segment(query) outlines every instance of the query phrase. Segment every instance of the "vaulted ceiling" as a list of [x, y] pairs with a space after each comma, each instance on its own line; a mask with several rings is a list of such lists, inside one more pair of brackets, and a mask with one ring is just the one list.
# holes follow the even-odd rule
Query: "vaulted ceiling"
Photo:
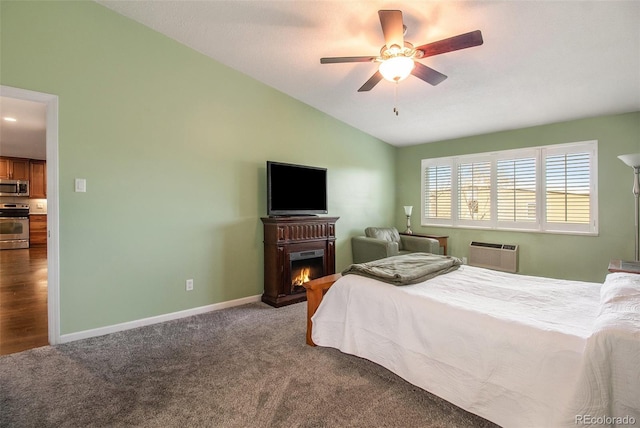
[[[402, 146], [586, 117], [640, 110], [640, 1], [328, 1], [324, 0], [308, 1], [127, 1], [97, 0], [106, 6], [363, 131], [394, 145]], [[383, 81], [368, 93], [356, 91], [378, 69], [375, 63], [320, 64], [320, 57], [378, 55], [384, 41], [378, 14], [379, 9], [400, 9], [407, 27], [405, 38], [416, 46], [475, 30], [482, 30], [484, 45], [427, 58], [419, 61], [449, 76], [442, 84], [432, 86], [413, 76], [397, 84], [397, 102], [394, 83]], [[394, 104], [400, 109], [397, 117], [393, 112]]]
[[[97, 0], [101, 4], [172, 38], [202, 53], [390, 144], [403, 146], [580, 118], [640, 110], [640, 1], [494, 1], [490, 0], [468, 1], [285, 1]], [[426, 58], [419, 61], [449, 77], [433, 87], [413, 75], [398, 84], [382, 81], [369, 92], [356, 92], [378, 68], [375, 63], [320, 64], [320, 57], [378, 55], [384, 41], [378, 14], [381, 9], [401, 9], [407, 29], [405, 39], [417, 46], [475, 30], [482, 30], [484, 45]], [[397, 105], [399, 116], [392, 113]]]

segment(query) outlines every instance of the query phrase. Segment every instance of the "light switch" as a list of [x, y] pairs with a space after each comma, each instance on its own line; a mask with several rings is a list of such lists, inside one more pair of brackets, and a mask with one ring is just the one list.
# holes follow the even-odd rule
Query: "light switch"
[[86, 192], [86, 179], [78, 178], [76, 178], [75, 181], [75, 192]]

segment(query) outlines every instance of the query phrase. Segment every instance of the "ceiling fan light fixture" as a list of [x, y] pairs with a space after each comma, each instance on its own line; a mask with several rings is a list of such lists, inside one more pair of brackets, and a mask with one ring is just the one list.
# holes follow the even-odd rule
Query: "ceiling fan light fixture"
[[379, 67], [379, 71], [386, 80], [393, 82], [398, 82], [407, 78], [411, 73], [415, 65], [414, 61], [412, 58], [404, 56], [394, 56], [382, 62]]
[[433, 86], [440, 84], [447, 76], [415, 60], [481, 45], [484, 43], [480, 30], [473, 31], [415, 47], [404, 39], [406, 32], [406, 27], [403, 22], [402, 12], [398, 10], [379, 10], [378, 13], [385, 44], [381, 47], [379, 56], [324, 57], [320, 59], [321, 64], [340, 63], [371, 62], [379, 62], [379, 68], [358, 90], [358, 92], [366, 92], [372, 90], [382, 79], [397, 83], [407, 78], [410, 74]]

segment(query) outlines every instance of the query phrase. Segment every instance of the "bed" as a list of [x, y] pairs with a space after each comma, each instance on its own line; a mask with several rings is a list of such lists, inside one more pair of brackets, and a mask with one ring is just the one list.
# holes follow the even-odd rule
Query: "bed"
[[331, 347], [381, 365], [413, 384], [443, 398], [464, 409], [505, 427], [622, 426], [640, 422], [640, 274], [610, 273], [603, 284], [526, 276], [463, 265], [447, 273], [410, 285], [396, 286], [367, 276], [337, 274], [307, 283], [307, 342], [312, 345]]

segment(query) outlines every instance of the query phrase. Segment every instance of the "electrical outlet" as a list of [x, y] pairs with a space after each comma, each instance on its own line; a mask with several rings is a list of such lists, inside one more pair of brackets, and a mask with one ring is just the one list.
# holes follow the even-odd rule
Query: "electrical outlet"
[[194, 286], [194, 282], [193, 279], [187, 279], [186, 282], [186, 291], [192, 291]]
[[467, 262], [467, 257], [462, 257], [462, 261], [464, 265], [465, 264], [466, 266]]

